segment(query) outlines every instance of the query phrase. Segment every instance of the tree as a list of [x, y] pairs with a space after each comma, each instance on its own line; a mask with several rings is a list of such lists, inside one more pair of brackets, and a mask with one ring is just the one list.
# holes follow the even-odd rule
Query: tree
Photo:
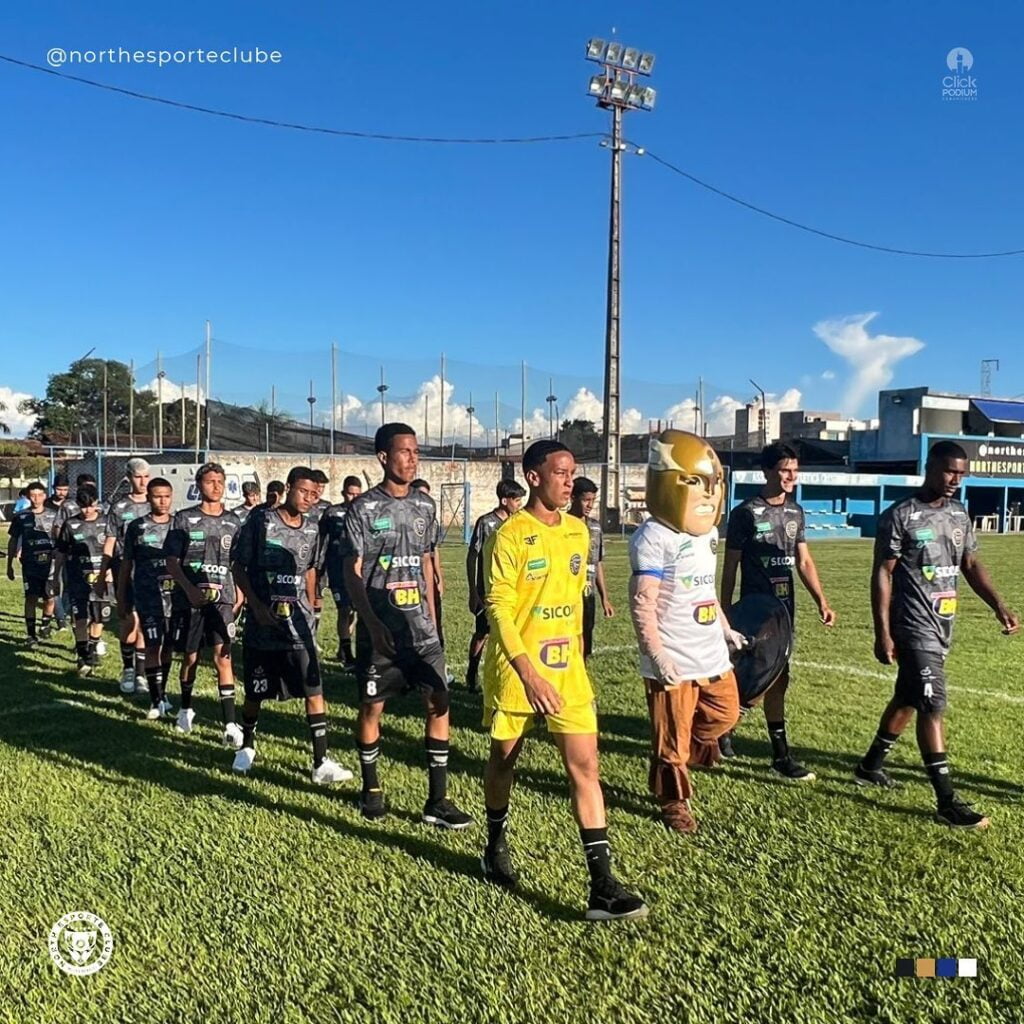
[[[132, 391], [130, 368], [125, 364], [114, 360], [80, 359], [72, 363], [67, 371], [49, 376], [45, 397], [27, 399], [20, 404], [21, 411], [37, 417], [29, 437], [41, 438], [49, 434], [61, 434], [73, 439], [80, 433], [90, 439], [102, 438], [104, 429], [103, 405], [105, 391], [107, 399], [107, 431], [109, 435], [132, 433], [133, 424], [129, 423], [130, 400]], [[135, 426], [143, 433], [149, 429], [156, 400], [152, 391], [135, 389]]]
[[[0, 434], [10, 434], [10, 429], [6, 422], [0, 421]], [[0, 402], [0, 414], [5, 413], [7, 410], [6, 403]]]
[[578, 461], [593, 461], [600, 458], [602, 453], [602, 442], [601, 437], [592, 421], [580, 419], [568, 420], [562, 422], [559, 434], [559, 438], [575, 455]]
[[7, 480], [8, 490], [13, 488], [15, 479], [30, 480], [40, 479], [49, 471], [50, 461], [46, 457], [26, 454], [25, 447], [15, 442], [0, 443], [0, 480]]

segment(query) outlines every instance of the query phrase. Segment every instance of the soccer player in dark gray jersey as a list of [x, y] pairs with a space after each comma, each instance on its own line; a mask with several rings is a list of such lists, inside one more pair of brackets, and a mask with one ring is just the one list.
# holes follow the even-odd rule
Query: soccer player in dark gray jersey
[[466, 680], [467, 689], [472, 692], [477, 691], [479, 663], [483, 653], [489, 631], [489, 624], [484, 604], [484, 579], [483, 556], [484, 545], [488, 537], [519, 509], [526, 492], [516, 480], [502, 479], [496, 486], [497, 506], [477, 519], [469, 543], [466, 560], [466, 570], [468, 589], [468, 606], [475, 619], [474, 632], [470, 639]]
[[319, 523], [323, 571], [335, 602], [338, 615], [338, 629], [339, 646], [336, 658], [348, 669], [355, 668], [355, 653], [351, 643], [355, 615], [346, 587], [344, 577], [344, 521], [352, 502], [363, 492], [359, 477], [351, 475], [344, 478], [342, 490], [343, 502], [329, 506], [322, 515]]
[[[123, 546], [124, 532], [129, 522], [150, 512], [146, 494], [149, 477], [149, 465], [143, 458], [133, 457], [126, 463], [126, 476], [130, 489], [128, 496], [112, 504], [108, 511], [108, 533], [104, 553], [104, 571], [100, 585], [105, 588], [106, 569], [113, 569], [115, 585], [119, 575], [119, 562]], [[122, 669], [120, 691], [127, 696], [145, 688], [145, 644], [133, 606], [130, 587], [124, 594], [124, 603], [119, 599], [118, 607]]]
[[97, 599], [95, 588], [100, 578], [106, 532], [106, 516], [100, 509], [96, 487], [86, 483], [77, 490], [75, 506], [79, 511], [64, 521], [57, 534], [58, 572], [64, 571], [67, 598], [74, 625], [78, 675], [89, 676], [99, 664], [98, 646], [104, 623], [109, 619], [110, 611], [109, 601]]
[[207, 646], [212, 649], [222, 719], [224, 744], [238, 750], [242, 742], [242, 732], [235, 720], [235, 687], [230, 647], [235, 633], [235, 616], [239, 604], [231, 571], [233, 550], [241, 525], [234, 514], [224, 509], [225, 475], [223, 467], [216, 463], [206, 463], [197, 470], [196, 481], [201, 497], [199, 505], [178, 512], [174, 517], [165, 542], [168, 570], [178, 585], [173, 610], [175, 647], [182, 656], [180, 669], [181, 703], [177, 726], [182, 733], [191, 731], [194, 714], [192, 698], [200, 651]]
[[1005, 605], [980, 561], [969, 517], [956, 496], [969, 467], [965, 450], [953, 441], [941, 441], [932, 446], [927, 459], [923, 485], [915, 495], [887, 509], [880, 519], [876, 538], [871, 590], [876, 659], [884, 665], [899, 664], [894, 695], [882, 715], [874, 742], [853, 772], [860, 785], [894, 786], [893, 781], [883, 767], [884, 759], [916, 712], [918, 745], [937, 798], [936, 821], [954, 828], [985, 828], [990, 821], [959, 798], [953, 789], [946, 751], [943, 717], [946, 701], [945, 660], [952, 638], [952, 628], [957, 609], [957, 583], [960, 575], [994, 613], [1005, 635], [1019, 632], [1018, 617]]
[[[740, 596], [766, 594], [776, 598], [786, 606], [792, 619], [795, 611], [794, 570], [817, 605], [820, 622], [828, 628], [834, 625], [836, 617], [827, 600], [805, 534], [805, 518], [803, 510], [793, 497], [797, 485], [799, 466], [795, 450], [784, 443], [772, 443], [761, 454], [761, 467], [766, 482], [760, 493], [744, 502], [729, 514], [720, 603], [727, 610], [732, 606], [738, 569], [741, 573]], [[793, 782], [812, 782], [816, 776], [791, 755], [786, 731], [785, 698], [791, 679], [789, 664], [765, 695], [763, 707], [772, 750], [772, 770], [784, 779]], [[730, 732], [719, 739], [719, 746], [723, 757], [734, 757]]]
[[248, 605], [243, 642], [245, 701], [243, 708], [243, 742], [233, 761], [233, 770], [243, 774], [250, 770], [255, 760], [255, 732], [262, 702], [271, 698], [303, 697], [313, 746], [312, 782], [322, 784], [349, 780], [353, 775], [327, 756], [327, 721], [313, 628], [313, 610], [319, 542], [318, 526], [306, 517], [316, 498], [313, 470], [298, 466], [289, 473], [285, 502], [272, 509], [256, 509], [249, 515], [236, 544], [233, 567], [234, 578]]
[[345, 521], [345, 569], [347, 589], [358, 614], [356, 659], [361, 701], [355, 729], [362, 771], [361, 813], [368, 819], [380, 818], [387, 812], [378, 775], [380, 726], [385, 700], [418, 686], [425, 696], [429, 791], [422, 818], [427, 823], [460, 830], [473, 822], [447, 798], [447, 767], [449, 752], [449, 699], [447, 673], [436, 627], [430, 542], [436, 513], [431, 497], [412, 490], [420, 455], [414, 429], [402, 423], [387, 423], [376, 431], [375, 450], [384, 472], [383, 482], [355, 499]]
[[244, 524], [252, 510], [258, 506], [260, 496], [259, 485], [254, 481], [246, 481], [242, 483], [243, 503], [231, 510], [239, 520], [240, 524]]
[[593, 650], [593, 635], [596, 622], [597, 599], [601, 600], [603, 613], [606, 618], [614, 617], [615, 612], [608, 595], [603, 569], [603, 531], [599, 523], [593, 516], [598, 490], [597, 484], [585, 477], [577, 477], [573, 482], [570, 513], [584, 521], [588, 530], [587, 578], [583, 596], [583, 644], [584, 660], [588, 659]]
[[144, 671], [150, 698], [150, 708], [146, 716], [152, 720], [168, 717], [174, 712], [166, 695], [166, 685], [170, 672], [172, 656], [172, 636], [170, 619], [175, 583], [168, 567], [164, 548], [171, 525], [172, 486], [165, 478], [154, 477], [147, 482], [147, 495], [150, 511], [143, 516], [132, 520], [126, 528], [118, 581], [119, 603], [127, 604], [126, 592], [131, 589], [134, 612], [138, 618], [145, 651]]
[[53, 534], [57, 513], [56, 509], [46, 506], [46, 490], [42, 482], [32, 482], [25, 490], [31, 506], [15, 514], [10, 525], [7, 555], [7, 578], [14, 581], [14, 557], [20, 558], [24, 588], [24, 615], [28, 643], [33, 644], [38, 640], [36, 628], [37, 610], [42, 609], [41, 637], [46, 638], [50, 633], [50, 622], [54, 609], [54, 543]]

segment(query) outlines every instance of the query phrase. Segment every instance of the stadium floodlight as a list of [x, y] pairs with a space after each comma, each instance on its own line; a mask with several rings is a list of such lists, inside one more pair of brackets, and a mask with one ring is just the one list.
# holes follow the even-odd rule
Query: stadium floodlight
[[655, 55], [652, 53], [643, 53], [640, 58], [637, 67], [638, 74], [651, 75], [655, 61]]
[[624, 48], [623, 44], [617, 43], [609, 43], [605, 58], [605, 63], [616, 65], [620, 64], [623, 56]]
[[616, 77], [611, 83], [609, 94], [612, 101], [621, 103], [625, 101], [627, 93], [629, 89], [629, 82], [627, 78]]
[[641, 54], [637, 48], [627, 47], [623, 53], [622, 62], [623, 69], [634, 70], [637, 68]]
[[643, 109], [650, 110], [654, 108], [657, 93], [653, 87], [645, 87], [643, 90], [643, 94], [641, 102]]
[[597, 96], [603, 95], [607, 82], [606, 75], [594, 75], [590, 80], [588, 91], [590, 95]]
[[643, 86], [633, 85], [628, 90], [626, 96], [626, 103], [631, 107], [638, 108], [641, 106], [643, 97], [645, 90]]
[[599, 61], [603, 58], [607, 44], [603, 39], [593, 38], [587, 42], [586, 59]]

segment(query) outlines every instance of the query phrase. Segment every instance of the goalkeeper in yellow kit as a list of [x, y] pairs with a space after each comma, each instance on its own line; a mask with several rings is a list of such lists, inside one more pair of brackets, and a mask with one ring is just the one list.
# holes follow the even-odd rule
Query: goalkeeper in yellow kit
[[593, 690], [586, 671], [582, 648], [582, 593], [585, 585], [589, 534], [585, 523], [563, 511], [570, 501], [576, 459], [566, 446], [554, 441], [539, 441], [527, 448], [521, 465], [530, 491], [527, 504], [494, 532], [484, 548], [484, 600], [491, 627], [485, 659], [484, 688], [484, 725], [490, 729], [491, 751], [484, 773], [488, 842], [480, 861], [487, 879], [511, 889], [516, 883], [505, 834], [514, 769], [526, 733], [537, 718], [544, 718], [566, 765], [574, 811], [591, 879], [587, 920], [607, 920], [645, 916], [648, 908], [642, 899], [625, 888], [612, 874], [603, 796], [598, 775], [597, 726]]

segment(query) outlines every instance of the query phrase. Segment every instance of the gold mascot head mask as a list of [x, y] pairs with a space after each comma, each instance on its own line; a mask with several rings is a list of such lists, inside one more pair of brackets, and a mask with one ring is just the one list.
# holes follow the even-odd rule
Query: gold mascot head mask
[[718, 523], [721, 517], [725, 495], [724, 473], [719, 458], [706, 440], [692, 433], [670, 429], [651, 439], [646, 481], [646, 495], [648, 510], [655, 519], [674, 530], [698, 536], [709, 533]]

